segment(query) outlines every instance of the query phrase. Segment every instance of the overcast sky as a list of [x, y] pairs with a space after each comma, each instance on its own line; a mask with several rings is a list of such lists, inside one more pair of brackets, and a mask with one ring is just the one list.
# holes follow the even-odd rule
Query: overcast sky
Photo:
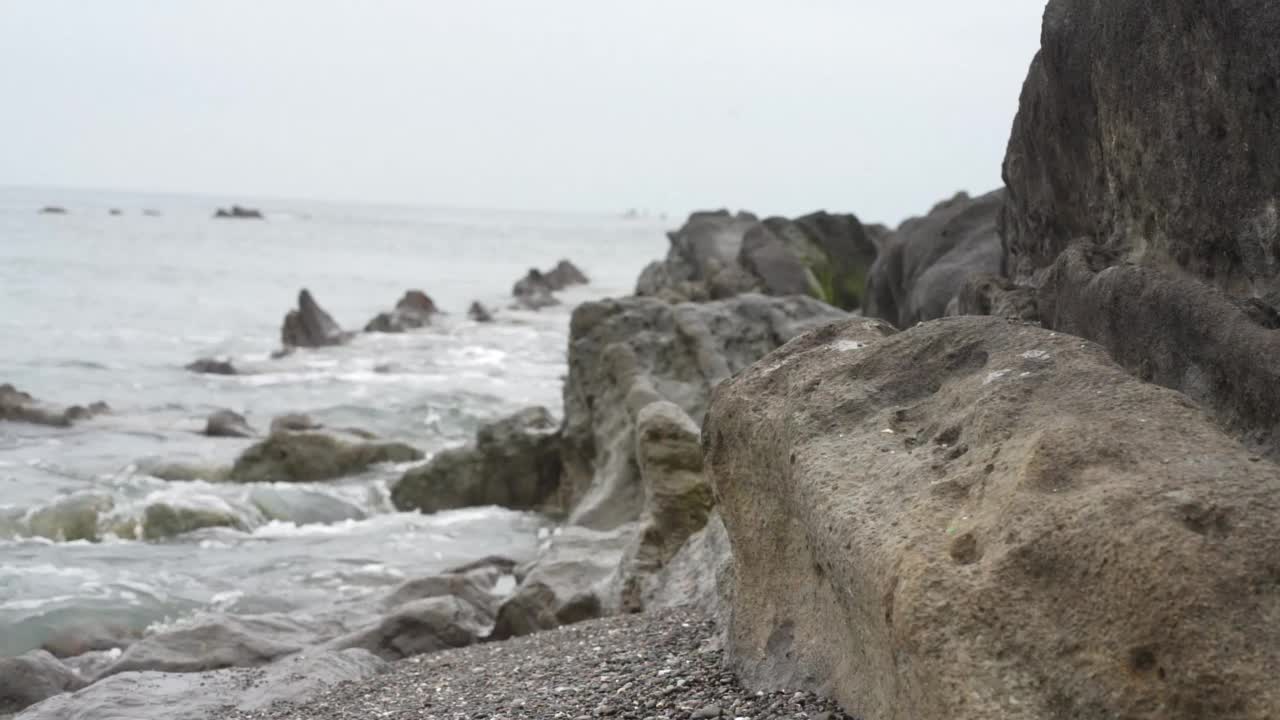
[[794, 213], [820, 208], [857, 212], [864, 220], [897, 222], [961, 188], [980, 193], [1000, 185], [999, 169], [1022, 81], [1038, 43], [1041, 0], [644, 0], [69, 0], [0, 0], [0, 185], [52, 185], [482, 207], [613, 211], [635, 206], [680, 213], [695, 207], [744, 207], [767, 213]]

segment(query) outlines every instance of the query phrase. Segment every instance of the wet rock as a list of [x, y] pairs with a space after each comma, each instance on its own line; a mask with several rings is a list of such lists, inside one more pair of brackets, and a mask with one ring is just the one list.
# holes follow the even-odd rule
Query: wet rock
[[366, 325], [364, 332], [397, 333], [428, 326], [433, 316], [439, 313], [438, 308], [429, 296], [418, 290], [407, 291], [398, 302], [394, 310], [388, 313], [381, 313]]
[[[141, 538], [148, 540], [159, 540], [174, 537], [201, 529], [215, 527], [233, 528], [243, 530], [247, 529], [239, 516], [229, 510], [189, 507], [164, 503], [152, 503], [146, 507], [141, 524]], [[117, 535], [128, 536], [122, 532]]]
[[490, 557], [449, 570], [442, 574], [406, 581], [382, 599], [383, 608], [394, 609], [415, 601], [452, 595], [458, 597], [479, 608], [492, 618], [496, 612], [499, 598], [493, 593], [499, 579], [514, 572], [516, 563], [508, 558]]
[[493, 626], [493, 615], [462, 598], [452, 595], [444, 595], [409, 602], [401, 605], [371, 628], [351, 634], [330, 643], [328, 647], [335, 649], [360, 648], [386, 660], [394, 660], [426, 653], [467, 646], [480, 641]]
[[204, 434], [213, 437], [231, 437], [242, 438], [253, 437], [258, 434], [249, 425], [245, 417], [233, 411], [224, 409], [213, 413], [207, 418]]
[[230, 473], [230, 468], [226, 467], [200, 465], [176, 462], [154, 461], [141, 461], [139, 465], [139, 471], [156, 478], [173, 482], [188, 482], [201, 480], [209, 482], [225, 481]]
[[476, 322], [485, 323], [492, 322], [494, 319], [492, 313], [480, 302], [477, 301], [472, 303], [468, 311], [468, 318]]
[[628, 525], [604, 532], [578, 527], [566, 527], [550, 538], [524, 573], [516, 591], [501, 604], [490, 640], [499, 640], [554, 628], [616, 613], [620, 607], [611, 583], [627, 546], [635, 533], [635, 527]]
[[143, 209], [142, 214], [146, 217], [160, 217], [163, 215], [160, 211], [152, 209]]
[[50, 406], [40, 402], [27, 393], [21, 391], [9, 384], [0, 384], [0, 421], [20, 422], [55, 427], [69, 427], [75, 422], [111, 412], [106, 403], [96, 402], [87, 407], [78, 405], [67, 407]]
[[871, 269], [868, 285], [866, 315], [887, 320], [900, 328], [908, 328], [917, 323], [942, 317], [968, 280], [977, 275], [1002, 273], [1003, 249], [996, 225], [1005, 197], [1003, 189], [975, 198], [963, 192], [935, 206], [927, 215], [907, 220], [889, 237]]
[[218, 208], [214, 216], [217, 219], [254, 219], [261, 220], [265, 219], [264, 213], [257, 209], [233, 205], [229, 208]]
[[296, 703], [304, 701], [335, 685], [362, 680], [386, 671], [389, 666], [384, 662], [361, 649], [341, 652], [312, 651], [287, 657], [263, 668], [239, 668], [195, 673], [127, 672], [109, 677], [73, 694], [59, 696], [30, 709], [21, 716], [22, 720], [87, 720], [91, 718], [116, 718], [132, 720], [212, 720], [225, 717], [228, 711], [261, 712], [276, 703]]
[[552, 291], [559, 291], [572, 286], [589, 284], [590, 280], [586, 274], [570, 261], [562, 258], [552, 270], [544, 274], [544, 278]]
[[1157, 717], [1184, 720], [1206, 716], [1264, 718], [1280, 705], [1272, 668], [1280, 666], [1280, 629], [1274, 617], [1275, 549], [1280, 541], [1280, 470], [1219, 431], [1185, 396], [1131, 378], [1098, 347], [1077, 338], [1002, 319], [964, 317], [934, 321], [896, 335], [884, 322], [856, 319], [803, 336], [719, 387], [705, 426], [706, 459], [736, 561], [728, 651], [731, 664], [747, 684], [762, 688], [827, 687], [848, 711], [864, 717], [983, 718], [1018, 716]]
[[58, 498], [54, 502], [31, 513], [27, 519], [27, 526], [31, 535], [58, 541], [68, 542], [80, 540], [97, 542], [100, 538], [100, 519], [114, 508], [114, 502], [110, 495], [90, 493], [81, 493]]
[[512, 293], [520, 307], [532, 310], [536, 310], [560, 304], [559, 300], [555, 297], [550, 283], [542, 272], [536, 269], [530, 269], [527, 275], [515, 284]]
[[120, 216], [124, 213], [120, 209], [116, 208], [112, 208], [108, 211], [110, 216]]
[[185, 366], [186, 370], [196, 373], [204, 374], [227, 375], [234, 375], [238, 374], [236, 369], [230, 360], [209, 358], [202, 358]]
[[564, 392], [566, 417], [563, 433], [563, 463], [562, 497], [573, 523], [606, 530], [639, 519], [644, 509], [645, 492], [637, 458], [636, 418], [647, 404], [667, 399], [697, 423], [701, 422], [713, 387], [805, 330], [846, 317], [844, 312], [808, 297], [773, 298], [745, 294], [725, 301], [673, 305], [654, 298], [628, 298], [585, 303], [576, 308], [571, 320], [568, 376]]
[[0, 715], [15, 713], [55, 695], [78, 690], [87, 684], [84, 680], [49, 653], [42, 650], [36, 650], [17, 657], [0, 658]]
[[231, 468], [229, 479], [236, 482], [310, 482], [326, 480], [360, 473], [377, 464], [409, 462], [422, 459], [422, 452], [403, 443], [350, 443], [327, 434], [313, 433], [275, 433], [244, 451]]
[[192, 673], [231, 667], [253, 667], [263, 665], [301, 650], [301, 643], [311, 638], [309, 630], [282, 618], [218, 616], [205, 619], [191, 626], [151, 635], [130, 646], [116, 662], [103, 672], [102, 677], [133, 671], [156, 671], [170, 673]]
[[323, 426], [308, 415], [300, 413], [287, 413], [273, 419], [270, 427], [271, 433], [290, 432], [304, 432], [321, 429]]
[[39, 214], [54, 215], [64, 215], [69, 213], [66, 208], [59, 206], [47, 206], [40, 209]]
[[426, 465], [408, 471], [391, 491], [392, 503], [401, 511], [435, 512], [464, 507], [496, 505], [513, 509], [553, 511], [558, 510], [561, 468], [558, 425], [544, 407], [528, 408], [498, 422], [481, 427], [473, 445], [440, 451]]
[[292, 310], [286, 315], [282, 328], [282, 341], [285, 347], [319, 347], [345, 344], [352, 335], [343, 331], [328, 313], [323, 310], [314, 299], [308, 290], [304, 289], [299, 294], [297, 309]]

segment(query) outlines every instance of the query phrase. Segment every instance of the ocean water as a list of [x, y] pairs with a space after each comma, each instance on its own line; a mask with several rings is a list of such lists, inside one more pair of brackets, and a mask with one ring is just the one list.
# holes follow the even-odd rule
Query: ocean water
[[[466, 441], [479, 424], [535, 403], [559, 413], [570, 309], [577, 301], [629, 293], [643, 264], [665, 252], [664, 221], [603, 216], [388, 207], [243, 198], [193, 197], [0, 188], [0, 379], [56, 405], [108, 402], [112, 413], [62, 430], [0, 421], [0, 656], [95, 635], [124, 636], [209, 611], [318, 613], [383, 592], [396, 583], [491, 553], [528, 558], [547, 523], [535, 515], [482, 507], [432, 516], [395, 513], [388, 503], [388, 486], [406, 467], [379, 467], [360, 477], [303, 485], [166, 482], [146, 473], [158, 463], [227, 465], [252, 441], [201, 436], [207, 414], [223, 407], [242, 413], [261, 431], [280, 413], [304, 412], [330, 427], [359, 428], [433, 452]], [[425, 290], [447, 314], [430, 328], [401, 335], [360, 335], [347, 347], [302, 351], [276, 361], [280, 322], [303, 286], [347, 329], [358, 329], [412, 288]], [[591, 286], [561, 293], [565, 305], [535, 313], [508, 309], [510, 286], [530, 267], [546, 267], [569, 257], [593, 279]], [[208, 527], [172, 537], [139, 540], [146, 509], [163, 505], [233, 518], [237, 528]], [[245, 374], [231, 377], [192, 374], [182, 366], [204, 356], [229, 356]], [[213, 209], [233, 202], [265, 209], [267, 221], [213, 220]], [[464, 314], [473, 299], [499, 309], [498, 323], [477, 325]], [[38, 215], [44, 205], [65, 206], [68, 215]]]

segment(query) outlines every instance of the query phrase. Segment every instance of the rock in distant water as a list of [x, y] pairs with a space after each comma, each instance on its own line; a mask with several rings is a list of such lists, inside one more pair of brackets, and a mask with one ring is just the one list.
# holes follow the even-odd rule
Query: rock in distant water
[[492, 322], [494, 320], [492, 312], [479, 302], [477, 301], [472, 303], [468, 311], [468, 317], [475, 322], [484, 323]]
[[48, 652], [38, 649], [17, 657], [0, 658], [0, 715], [15, 713], [55, 695], [78, 690], [86, 685], [86, 681]]
[[282, 342], [286, 348], [299, 347], [319, 347], [345, 344], [352, 335], [343, 331], [330, 315], [320, 307], [308, 290], [302, 289], [299, 295], [297, 309], [292, 310], [286, 315], [282, 328]]
[[255, 219], [260, 220], [265, 219], [264, 213], [257, 209], [244, 207], [236, 205], [232, 205], [229, 209], [223, 208], [219, 208], [213, 216], [218, 219]]
[[74, 422], [87, 419], [110, 412], [110, 408], [104, 403], [96, 402], [86, 407], [77, 405], [64, 408], [46, 405], [38, 401], [29, 394], [21, 391], [9, 384], [0, 384], [0, 420], [58, 427], [70, 427]]
[[719, 387], [703, 430], [707, 463], [733, 549], [736, 576], [728, 650], [731, 664], [749, 686], [828, 688], [849, 712], [864, 717], [987, 719], [994, 718], [1123, 717], [1183, 720], [1216, 717], [1262, 720], [1279, 708], [1280, 599], [1275, 548], [1280, 547], [1280, 470], [1222, 433], [1184, 396], [1131, 378], [1095, 344], [1004, 319], [964, 317], [934, 321], [897, 334], [883, 322], [859, 318], [804, 335]]
[[310, 433], [275, 433], [244, 451], [232, 467], [229, 479], [236, 482], [315, 482], [357, 474], [376, 464], [409, 462], [422, 459], [422, 452], [403, 443], [351, 443], [328, 434]]
[[664, 566], [657, 576], [647, 579], [643, 586], [642, 606], [646, 611], [690, 607], [698, 609], [702, 616], [714, 620], [722, 631], [727, 627], [728, 611], [734, 584], [733, 560], [727, 532], [718, 511], [713, 511], [703, 528], [693, 535]]
[[391, 497], [396, 509], [403, 511], [415, 510], [428, 513], [465, 507], [491, 505], [523, 510], [558, 511], [561, 467], [558, 426], [545, 408], [533, 406], [498, 422], [481, 427], [474, 444], [467, 447], [443, 450], [424, 466], [410, 470], [392, 489]]
[[928, 215], [907, 220], [885, 240], [880, 254], [871, 268], [864, 314], [886, 320], [901, 328], [907, 328], [917, 323], [942, 317], [969, 279], [981, 275], [998, 275], [1002, 269], [1003, 249], [996, 225], [1005, 197], [1003, 189], [975, 198], [961, 193], [935, 206]]
[[143, 215], [147, 217], [159, 217], [163, 215], [160, 211], [152, 209], [144, 209], [142, 212]]
[[588, 277], [569, 260], [560, 260], [554, 268], [544, 273], [536, 269], [530, 269], [526, 276], [517, 282], [513, 288], [512, 293], [521, 307], [535, 310], [559, 304], [559, 300], [552, 294], [571, 286], [590, 283]]
[[186, 370], [196, 373], [205, 374], [228, 375], [234, 375], [238, 374], [236, 369], [230, 360], [210, 358], [202, 358], [185, 366]]
[[304, 432], [321, 429], [323, 426], [308, 415], [299, 413], [287, 413], [273, 419], [270, 426], [271, 433], [290, 432]]
[[39, 214], [62, 215], [69, 214], [66, 208], [59, 206], [47, 206], [40, 209]]
[[636, 295], [659, 297], [674, 302], [722, 299], [746, 293], [759, 292], [774, 296], [807, 295], [844, 309], [857, 309], [863, 302], [867, 272], [877, 255], [877, 244], [855, 216], [818, 212], [791, 220], [774, 216], [762, 221], [753, 214], [742, 212], [735, 214], [723, 211], [692, 213], [683, 227], [667, 234], [671, 245], [666, 259], [650, 264], [637, 281]]
[[558, 291], [572, 286], [589, 284], [590, 280], [579, 268], [567, 259], [562, 259], [551, 270], [543, 275], [553, 292]]
[[263, 668], [239, 668], [197, 673], [128, 672], [109, 677], [73, 694], [61, 695], [29, 710], [21, 716], [22, 720], [94, 720], [103, 719], [136, 720], [216, 720], [227, 716], [228, 711], [261, 712], [277, 702], [292, 703], [302, 702], [339, 683], [363, 680], [389, 669], [385, 662], [362, 650], [351, 650], [343, 652], [310, 651], [285, 658]]
[[253, 437], [258, 434], [249, 425], [245, 417], [233, 411], [224, 409], [211, 414], [207, 419], [204, 434], [213, 437], [231, 437], [242, 438]]
[[366, 325], [365, 332], [397, 333], [430, 325], [432, 316], [439, 313], [437, 306], [424, 292], [417, 290], [409, 290], [398, 302], [394, 310], [387, 313], [381, 313]]
[[120, 216], [124, 213], [120, 209], [116, 208], [109, 209], [109, 215], [114, 216]]

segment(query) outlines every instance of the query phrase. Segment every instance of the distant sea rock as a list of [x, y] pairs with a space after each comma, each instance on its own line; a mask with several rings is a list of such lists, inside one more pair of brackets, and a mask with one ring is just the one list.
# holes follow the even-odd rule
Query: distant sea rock
[[297, 309], [289, 311], [282, 326], [282, 341], [285, 347], [319, 347], [345, 344], [350, 339], [351, 334], [343, 331], [328, 313], [321, 308], [307, 289], [302, 289], [299, 295]]
[[399, 300], [392, 311], [381, 313], [366, 324], [364, 332], [399, 333], [428, 326], [432, 317], [440, 312], [433, 300], [421, 290], [410, 290]]
[[77, 405], [65, 408], [47, 405], [9, 384], [0, 384], [0, 421], [10, 421], [57, 427], [68, 427], [74, 422], [107, 413], [111, 410], [105, 403], [96, 402], [86, 407]]
[[578, 267], [568, 260], [561, 260], [555, 267], [545, 272], [531, 268], [526, 275], [514, 285], [512, 293], [521, 307], [535, 310], [559, 304], [561, 302], [552, 294], [571, 286], [589, 284], [589, 279]]
[[59, 206], [47, 206], [39, 209], [39, 214], [54, 215], [64, 215], [69, 213], [66, 208]]
[[494, 319], [491, 311], [478, 301], [472, 303], [468, 311], [468, 317], [475, 322], [484, 323], [493, 322]]
[[258, 209], [232, 205], [230, 209], [220, 208], [216, 211], [214, 217], [218, 219], [254, 219], [261, 220], [265, 219], [264, 214]]
[[211, 358], [202, 358], [185, 366], [186, 370], [196, 373], [204, 374], [227, 375], [236, 375], [237, 371], [231, 361]]

